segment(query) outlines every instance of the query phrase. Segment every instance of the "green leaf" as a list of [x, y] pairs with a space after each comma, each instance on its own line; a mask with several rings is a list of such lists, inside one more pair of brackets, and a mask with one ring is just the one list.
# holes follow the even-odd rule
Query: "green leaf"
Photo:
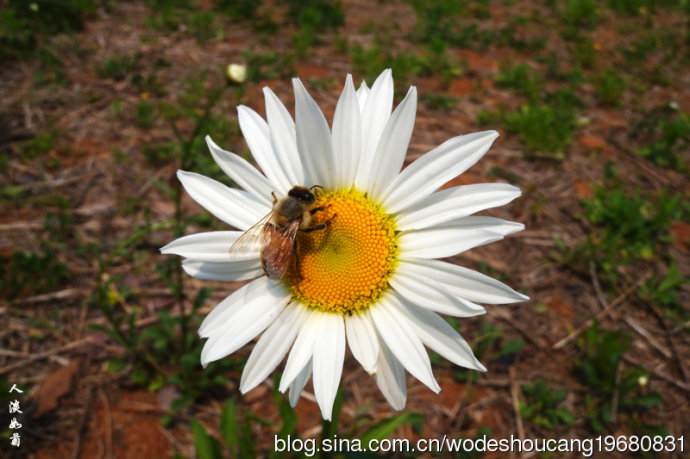
[[236, 408], [234, 404], [230, 399], [223, 406], [220, 423], [221, 434], [231, 454], [235, 453], [239, 444], [239, 433], [238, 428]]
[[566, 398], [567, 394], [567, 391], [563, 389], [555, 391], [554, 390], [551, 394], [551, 401], [555, 403], [561, 401]]
[[656, 436], [660, 436], [665, 437], [669, 435], [669, 432], [667, 428], [661, 425], [657, 425], [651, 424], [639, 423], [638, 429], [644, 434], [652, 437]]
[[650, 409], [658, 405], [663, 401], [660, 394], [656, 392], [648, 394], [629, 398], [626, 402], [626, 405], [636, 405], [641, 407], [645, 409]]
[[279, 409], [280, 415], [282, 422], [282, 426], [278, 434], [278, 438], [285, 438], [292, 433], [294, 437], [294, 435], [298, 420], [298, 416], [290, 405], [289, 401], [287, 397], [282, 397], [279, 403]]
[[173, 292], [177, 292], [178, 288], [177, 284], [174, 281], [162, 268], [161, 266], [157, 264], [154, 269], [156, 272], [166, 284], [171, 291]]
[[170, 408], [173, 412], [177, 412], [181, 410], [186, 407], [193, 405], [193, 400], [188, 397], [183, 395], [175, 399], [171, 403]]
[[551, 428], [552, 424], [550, 420], [544, 416], [540, 415], [536, 415], [533, 419], [533, 422], [537, 425], [547, 428]]
[[525, 341], [519, 338], [514, 338], [506, 341], [500, 354], [503, 355], [508, 355], [517, 353], [525, 347]]
[[551, 411], [552, 415], [556, 418], [563, 424], [569, 424], [575, 421], [575, 417], [569, 410], [562, 408], [556, 408]]
[[23, 192], [25, 187], [17, 185], [15, 186], [7, 186], [0, 188], [0, 195], [4, 196], [5, 197], [12, 198], [20, 196]]
[[204, 287], [200, 289], [198, 293], [194, 299], [193, 306], [193, 311], [197, 311], [203, 304], [210, 295], [211, 293], [211, 289], [207, 287]]
[[108, 360], [107, 365], [107, 371], [113, 373], [115, 373], [121, 371], [128, 365], [127, 361], [123, 359], [115, 358], [116, 359], [112, 359]]
[[222, 459], [223, 457], [220, 446], [217, 440], [210, 435], [203, 426], [202, 424], [195, 420], [192, 420], [191, 423], [194, 440], [194, 444], [198, 459]]
[[145, 384], [148, 380], [149, 379], [147, 373], [140, 369], [138, 369], [131, 372], [130, 377], [133, 382], [137, 384]]
[[400, 426], [408, 424], [414, 424], [423, 421], [424, 415], [417, 413], [407, 411], [375, 423], [372, 427], [362, 434], [361, 439], [363, 444], [367, 444], [371, 440], [375, 439], [380, 440], [387, 438], [393, 434]]
[[682, 285], [690, 282], [690, 279], [684, 278], [682, 274], [678, 269], [676, 260], [674, 259], [671, 263], [665, 276], [658, 288], [659, 291], [664, 291], [675, 288]]
[[175, 195], [175, 191], [166, 184], [155, 178], [151, 178], [150, 181], [154, 186], [162, 191], [166, 194], [172, 199], [174, 199]]
[[[250, 417], [261, 424], [262, 419], [256, 416], [247, 416], [245, 411], [245, 419], [241, 426], [241, 440], [239, 445], [240, 449], [240, 457], [249, 458], [257, 457], [255, 441], [252, 435], [252, 431], [249, 419]], [[264, 426], [271, 425], [267, 421]]]
[[160, 417], [160, 421], [163, 427], [170, 427], [174, 419], [173, 416], [169, 415], [165, 414], [167, 415], [163, 415]]
[[534, 407], [520, 403], [519, 410], [520, 416], [523, 418], [529, 418], [533, 416], [534, 412]]

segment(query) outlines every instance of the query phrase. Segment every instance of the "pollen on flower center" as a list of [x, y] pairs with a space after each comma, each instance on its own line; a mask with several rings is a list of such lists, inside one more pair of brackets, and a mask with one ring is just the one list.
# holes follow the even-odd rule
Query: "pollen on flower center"
[[322, 310], [348, 314], [362, 310], [376, 301], [387, 287], [388, 279], [395, 266], [397, 258], [397, 239], [392, 219], [377, 206], [356, 190], [340, 191], [319, 193], [314, 207], [324, 207], [324, 210], [314, 212], [310, 227], [329, 222], [326, 228], [309, 232], [299, 231], [296, 241], [295, 262], [286, 278], [295, 296], [305, 305]]

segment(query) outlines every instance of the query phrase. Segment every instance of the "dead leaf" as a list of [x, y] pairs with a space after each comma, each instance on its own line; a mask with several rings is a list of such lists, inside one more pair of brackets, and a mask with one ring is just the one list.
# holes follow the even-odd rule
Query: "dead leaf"
[[33, 396], [33, 400], [36, 408], [32, 416], [35, 419], [57, 408], [60, 398], [64, 396], [69, 391], [80, 368], [80, 360], [76, 359], [65, 366], [59, 368], [49, 375], [44, 381], [38, 390]]

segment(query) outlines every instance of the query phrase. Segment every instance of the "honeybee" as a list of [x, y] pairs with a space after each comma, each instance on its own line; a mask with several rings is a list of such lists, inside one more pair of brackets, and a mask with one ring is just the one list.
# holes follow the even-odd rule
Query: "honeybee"
[[317, 200], [312, 190], [319, 185], [310, 188], [295, 186], [289, 191], [286, 197], [278, 199], [273, 192], [273, 210], [241, 235], [230, 248], [230, 252], [255, 250], [260, 248], [260, 258], [264, 272], [270, 279], [280, 279], [284, 276], [293, 260], [296, 244], [297, 231], [310, 232], [326, 228], [335, 215], [325, 222], [314, 226], [310, 226], [314, 214], [326, 208], [322, 206], [311, 208]]

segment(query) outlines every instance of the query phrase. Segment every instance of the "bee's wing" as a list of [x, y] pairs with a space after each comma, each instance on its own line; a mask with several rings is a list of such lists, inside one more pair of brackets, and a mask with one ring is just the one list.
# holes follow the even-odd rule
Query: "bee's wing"
[[239, 236], [232, 245], [229, 250], [230, 253], [238, 254], [257, 253], [266, 245], [268, 236], [266, 233], [266, 226], [271, 220], [274, 214], [275, 210], [272, 210], [256, 223]]
[[294, 220], [286, 229], [278, 230], [270, 224], [266, 232], [267, 236], [267, 243], [263, 248], [261, 254], [262, 267], [270, 279], [281, 279], [289, 267], [292, 259], [295, 238], [301, 222], [301, 220]]

